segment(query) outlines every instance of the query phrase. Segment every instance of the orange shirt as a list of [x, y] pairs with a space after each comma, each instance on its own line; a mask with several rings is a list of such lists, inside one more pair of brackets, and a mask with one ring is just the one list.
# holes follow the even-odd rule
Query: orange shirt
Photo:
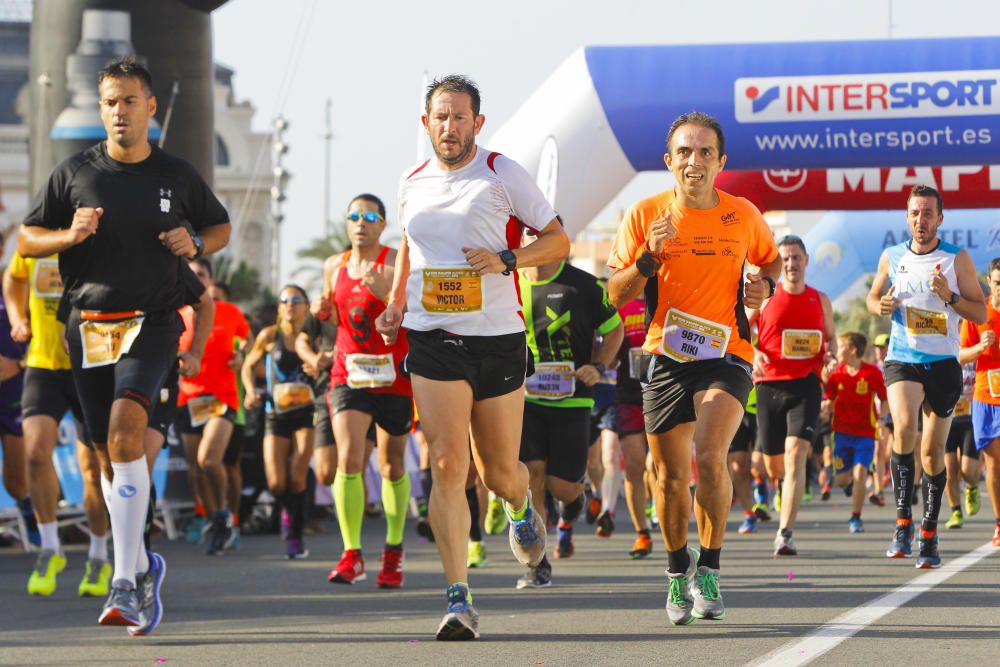
[[643, 347], [648, 352], [659, 354], [665, 318], [671, 309], [729, 327], [731, 331], [726, 350], [752, 364], [753, 350], [750, 340], [740, 336], [735, 313], [737, 299], [742, 292], [744, 260], [759, 267], [775, 260], [777, 251], [773, 235], [757, 208], [747, 200], [716, 189], [720, 202], [715, 208], [703, 210], [686, 208], [677, 203], [674, 192], [670, 190], [637, 202], [625, 214], [606, 264], [613, 269], [623, 269], [634, 263], [644, 250], [649, 226], [670, 212], [677, 232], [662, 255], [664, 261], [657, 276], [657, 305]]
[[[184, 406], [190, 399], [207, 394], [213, 395], [233, 409], [238, 411], [239, 403], [236, 383], [237, 379], [236, 374], [228, 365], [234, 353], [234, 339], [246, 340], [250, 334], [250, 328], [243, 314], [236, 305], [228, 302], [216, 302], [212, 331], [209, 336], [201, 362], [201, 372], [192, 378], [181, 378], [178, 404]], [[189, 305], [180, 310], [186, 328], [180, 337], [179, 350], [184, 351], [190, 349], [194, 330], [194, 311]]]
[[980, 355], [974, 364], [976, 372], [973, 399], [982, 403], [993, 405], [1000, 405], [1000, 397], [995, 397], [991, 395], [989, 383], [989, 374], [993, 370], [995, 390], [1000, 390], [1000, 343], [1000, 312], [993, 308], [991, 299], [987, 298], [987, 321], [983, 324], [977, 325], [967, 320], [963, 320], [960, 332], [960, 341], [961, 347], [969, 347], [980, 344], [980, 333], [992, 330], [996, 336], [998, 341]]

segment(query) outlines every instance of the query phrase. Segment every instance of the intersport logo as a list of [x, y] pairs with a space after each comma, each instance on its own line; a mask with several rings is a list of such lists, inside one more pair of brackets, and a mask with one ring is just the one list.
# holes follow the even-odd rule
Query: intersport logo
[[1000, 115], [1000, 69], [955, 71], [809, 76], [761, 77], [738, 78], [734, 84], [735, 117], [739, 123], [756, 123], [893, 118]]

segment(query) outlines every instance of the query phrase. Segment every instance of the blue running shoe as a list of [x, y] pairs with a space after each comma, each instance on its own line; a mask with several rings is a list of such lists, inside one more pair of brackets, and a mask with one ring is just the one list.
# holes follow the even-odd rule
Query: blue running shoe
[[919, 541], [919, 554], [915, 566], [918, 569], [935, 569], [941, 567], [941, 560], [938, 547], [938, 537], [936, 533], [928, 538], [921, 537]]
[[890, 558], [908, 558], [912, 557], [912, 546], [914, 531], [912, 522], [903, 522], [897, 521], [897, 525], [890, 545], [886, 552], [886, 556]]
[[135, 586], [129, 581], [123, 579], [112, 582], [112, 589], [99, 617], [98, 623], [102, 625], [121, 626], [137, 626], [141, 624], [139, 613], [139, 601]]
[[862, 519], [859, 517], [852, 516], [848, 522], [848, 528], [850, 533], [853, 534], [864, 533], [864, 525]]
[[760, 482], [755, 482], [752, 484], [753, 490], [753, 495], [755, 504], [767, 505], [768, 497], [767, 485], [766, 481], [761, 480]]
[[748, 514], [744, 516], [743, 521], [738, 529], [738, 534], [750, 534], [757, 531], [757, 516], [753, 514]]
[[479, 639], [478, 620], [478, 614], [472, 603], [472, 597], [467, 586], [463, 584], [453, 584], [447, 589], [448, 605], [446, 613], [437, 631], [436, 639], [442, 641], [454, 641]]
[[185, 541], [190, 544], [194, 544], [198, 543], [203, 539], [203, 535], [207, 524], [207, 519], [204, 517], [194, 516], [191, 520], [185, 532]]
[[160, 591], [166, 572], [165, 560], [158, 553], [148, 552], [150, 567], [146, 574], [137, 576], [137, 585], [139, 601], [139, 625], [126, 628], [130, 636], [140, 636], [149, 634], [155, 630], [162, 618], [163, 612], [163, 607], [160, 595]]
[[533, 510], [530, 490], [526, 497], [527, 508], [524, 515], [519, 521], [510, 516], [510, 508], [505, 504], [505, 509], [508, 513], [509, 525], [509, 540], [512, 551], [519, 563], [530, 568], [536, 567], [545, 556], [546, 544], [546, 534], [544, 522], [538, 513]]
[[560, 519], [557, 525], [557, 532], [558, 536], [557, 545], [554, 552], [555, 559], [566, 559], [572, 557], [575, 552], [575, 547], [573, 543], [573, 525]]

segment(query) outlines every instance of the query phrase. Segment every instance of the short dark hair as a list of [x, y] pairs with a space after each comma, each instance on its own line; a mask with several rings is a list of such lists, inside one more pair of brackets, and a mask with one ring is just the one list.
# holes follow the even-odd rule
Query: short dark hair
[[118, 79], [131, 77], [139, 80], [148, 94], [153, 96], [153, 84], [151, 75], [148, 69], [137, 61], [133, 56], [126, 56], [113, 60], [101, 69], [98, 75], [98, 86], [106, 79]]
[[222, 292], [225, 298], [225, 300], [229, 300], [231, 295], [230, 289], [227, 283], [219, 281], [215, 283], [214, 287]]
[[196, 259], [190, 261], [205, 269], [210, 277], [214, 277], [214, 273], [212, 264], [210, 260], [204, 257], [199, 257]]
[[855, 331], [850, 331], [838, 334], [838, 338], [846, 340], [849, 345], [854, 348], [858, 357], [863, 357], [867, 348], [867, 339], [862, 333]]
[[438, 79], [434, 79], [427, 87], [425, 98], [425, 111], [429, 115], [433, 96], [440, 92], [459, 93], [465, 93], [470, 96], [472, 108], [474, 115], [479, 116], [481, 101], [480, 92], [476, 83], [467, 76], [456, 74], [452, 74]]
[[372, 204], [376, 206], [379, 214], [383, 220], [386, 220], [386, 209], [382, 200], [374, 194], [367, 193], [363, 193], [353, 197], [349, 203], [348, 208], [356, 201], [364, 201]]
[[717, 138], [720, 157], [725, 155], [725, 137], [720, 123], [716, 118], [706, 113], [698, 111], [693, 111], [677, 117], [670, 126], [666, 139], [666, 146], [669, 153], [670, 147], [670, 141], [677, 130], [682, 126], [688, 124], [704, 127], [715, 132]]
[[923, 184], [918, 184], [913, 186], [907, 199], [907, 204], [913, 197], [933, 197], [937, 200], [938, 212], [939, 214], [943, 213], [943, 200], [942, 196], [938, 190], [930, 186]]
[[1000, 257], [991, 259], [989, 264], [989, 268], [988, 270], [990, 273], [997, 270], [1000, 270]]
[[796, 235], [788, 234], [779, 239], [776, 245], [779, 247], [790, 245], [798, 245], [804, 254], [808, 256], [808, 254], [802, 238]]

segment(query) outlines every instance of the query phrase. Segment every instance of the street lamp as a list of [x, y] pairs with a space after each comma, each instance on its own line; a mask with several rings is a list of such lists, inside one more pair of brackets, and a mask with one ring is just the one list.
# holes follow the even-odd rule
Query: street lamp
[[280, 224], [284, 219], [283, 204], [287, 199], [286, 189], [291, 175], [283, 165], [283, 159], [290, 149], [284, 135], [289, 126], [289, 121], [280, 115], [273, 120], [272, 145], [273, 180], [270, 190], [270, 212], [272, 221], [274, 225], [272, 237], [272, 265], [271, 284], [273, 293], [277, 295], [280, 288]]

